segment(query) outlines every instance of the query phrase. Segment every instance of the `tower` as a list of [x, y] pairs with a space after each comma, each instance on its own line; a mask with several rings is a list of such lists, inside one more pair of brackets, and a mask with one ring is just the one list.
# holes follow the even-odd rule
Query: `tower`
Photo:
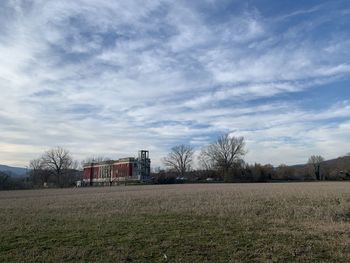
[[145, 150], [140, 150], [138, 154], [138, 158], [137, 162], [138, 164], [138, 178], [140, 181], [147, 180], [150, 178], [150, 164], [151, 162], [149, 156], [149, 151]]

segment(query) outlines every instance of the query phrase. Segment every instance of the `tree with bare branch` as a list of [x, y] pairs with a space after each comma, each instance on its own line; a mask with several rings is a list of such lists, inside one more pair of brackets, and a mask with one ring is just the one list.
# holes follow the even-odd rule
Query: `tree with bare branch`
[[62, 180], [63, 175], [69, 170], [75, 168], [76, 162], [74, 162], [72, 157], [69, 151], [61, 147], [57, 147], [51, 149], [44, 153], [42, 157], [42, 161], [45, 168], [51, 171], [56, 178], [58, 186], [62, 186], [64, 182]]
[[308, 159], [308, 163], [312, 168], [316, 178], [316, 180], [323, 180], [325, 179], [321, 173], [321, 163], [324, 162], [325, 159], [321, 156], [317, 155], [313, 155]]
[[29, 165], [31, 177], [34, 185], [40, 185], [42, 186], [47, 184], [50, 176], [50, 171], [47, 170], [42, 159], [43, 158], [39, 158], [31, 160]]
[[214, 167], [215, 165], [212, 159], [207, 153], [206, 149], [202, 149], [198, 156], [198, 160], [200, 168], [205, 171], [215, 170], [214, 169]]
[[182, 144], [177, 146], [173, 147], [167, 157], [163, 158], [163, 161], [164, 165], [174, 170], [182, 177], [186, 174], [185, 173], [191, 169], [191, 165], [193, 161], [194, 150], [191, 146]]
[[202, 150], [202, 154], [206, 160], [210, 162], [216, 169], [223, 173], [224, 177], [228, 176], [230, 172], [235, 166], [242, 163], [242, 157], [246, 154], [244, 137], [239, 137], [231, 136], [227, 133], [219, 137], [217, 141], [209, 145], [209, 146]]

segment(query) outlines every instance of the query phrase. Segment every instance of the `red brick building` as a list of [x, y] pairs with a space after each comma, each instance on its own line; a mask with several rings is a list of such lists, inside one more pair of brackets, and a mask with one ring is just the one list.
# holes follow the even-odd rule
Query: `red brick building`
[[141, 181], [148, 180], [150, 176], [150, 165], [149, 152], [143, 150], [139, 152], [139, 157], [137, 158], [132, 157], [124, 158], [117, 160], [113, 160], [96, 163], [88, 163], [84, 165], [83, 178], [83, 185], [109, 185], [116, 184], [121, 181], [132, 180], [139, 180]]

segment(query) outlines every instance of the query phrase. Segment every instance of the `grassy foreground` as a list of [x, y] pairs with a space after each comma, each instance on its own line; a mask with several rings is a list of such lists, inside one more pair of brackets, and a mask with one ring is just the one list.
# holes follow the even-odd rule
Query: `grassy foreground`
[[311, 262], [350, 262], [350, 183], [287, 183], [283, 184], [224, 184], [108, 187], [94, 188], [18, 191], [0, 192], [0, 262]]

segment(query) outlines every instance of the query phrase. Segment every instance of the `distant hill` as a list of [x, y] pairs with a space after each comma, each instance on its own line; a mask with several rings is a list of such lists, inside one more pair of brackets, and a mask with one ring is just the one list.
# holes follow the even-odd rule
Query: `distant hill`
[[[347, 164], [350, 164], [350, 156], [346, 155], [348, 156], [344, 156], [333, 159], [327, 160], [325, 160], [322, 164], [327, 166], [328, 167], [341, 167]], [[304, 168], [308, 166], [308, 164], [300, 164], [296, 165], [291, 165], [290, 167], [298, 169], [299, 168]]]
[[[321, 173], [329, 180], [349, 180], [350, 178], [350, 156], [348, 155], [344, 156], [333, 159], [327, 160], [321, 163]], [[310, 176], [310, 169], [308, 164], [304, 164], [300, 165], [297, 165], [289, 166], [294, 169], [295, 173], [296, 174], [300, 176], [300, 175], [305, 177], [305, 175], [309, 174]]]
[[346, 155], [348, 156], [338, 157], [339, 158], [324, 161], [323, 163], [329, 166], [333, 166], [337, 165], [348, 164], [350, 163], [350, 156]]
[[17, 167], [13, 167], [5, 165], [0, 165], [0, 170], [1, 172], [5, 172], [9, 174], [10, 176], [15, 177], [25, 177], [27, 173], [27, 169], [25, 168]]

